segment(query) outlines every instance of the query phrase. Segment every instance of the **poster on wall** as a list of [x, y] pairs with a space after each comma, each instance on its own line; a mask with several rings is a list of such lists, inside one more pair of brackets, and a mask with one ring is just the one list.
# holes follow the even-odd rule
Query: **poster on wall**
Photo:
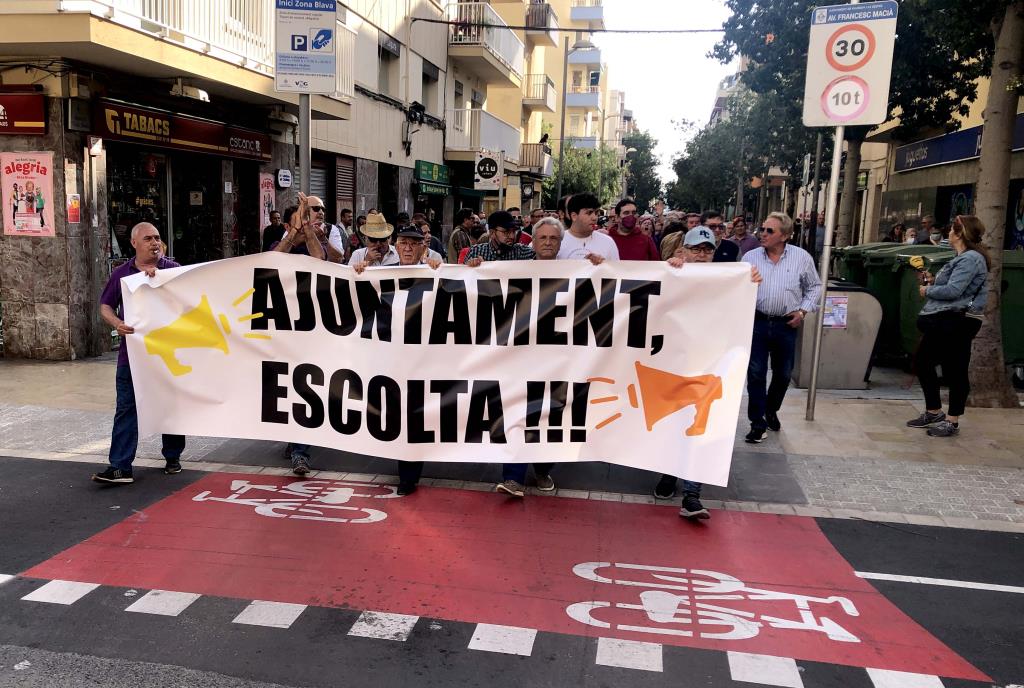
[[260, 228], [262, 229], [270, 224], [270, 213], [275, 207], [276, 202], [275, 193], [275, 182], [273, 174], [265, 173], [260, 173], [259, 177], [260, 191]]
[[4, 233], [8, 235], [31, 236], [55, 236], [53, 208], [53, 152], [13, 152], [0, 154], [0, 188], [2, 192]]

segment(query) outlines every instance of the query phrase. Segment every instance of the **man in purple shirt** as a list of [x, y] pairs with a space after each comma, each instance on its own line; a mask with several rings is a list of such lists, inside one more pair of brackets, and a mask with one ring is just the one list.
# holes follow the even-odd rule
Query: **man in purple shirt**
[[760, 242], [758, 238], [752, 235], [747, 233], [747, 226], [744, 216], [736, 216], [733, 221], [732, 228], [732, 236], [728, 238], [740, 247], [740, 258], [749, 251], [756, 249], [760, 247]]
[[[158, 269], [180, 267], [175, 262], [163, 257], [161, 238], [158, 230], [152, 224], [143, 222], [133, 226], [131, 233], [131, 243], [136, 253], [135, 258], [115, 269], [112, 273], [101, 295], [100, 315], [121, 337], [116, 376], [116, 405], [109, 456], [110, 465], [105, 471], [91, 476], [94, 481], [111, 484], [128, 484], [133, 482], [132, 464], [136, 454], [138, 439], [137, 413], [133, 383], [125, 337], [134, 333], [134, 328], [122, 320], [123, 308], [120, 279], [143, 271], [152, 278]], [[166, 462], [164, 472], [169, 475], [181, 472], [180, 458], [185, 446], [185, 436], [164, 434], [162, 452]]]

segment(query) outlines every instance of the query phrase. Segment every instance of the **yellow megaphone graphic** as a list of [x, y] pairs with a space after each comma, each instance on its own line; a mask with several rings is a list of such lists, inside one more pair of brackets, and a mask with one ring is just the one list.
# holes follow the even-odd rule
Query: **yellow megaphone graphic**
[[[226, 338], [219, 328], [206, 295], [203, 295], [199, 304], [168, 325], [152, 331], [144, 337], [146, 353], [160, 357], [173, 376], [180, 376], [191, 372], [192, 367], [179, 362], [175, 355], [178, 349], [195, 348], [214, 348], [228, 355], [229, 351]], [[225, 317], [221, 316], [223, 324], [230, 334]]]

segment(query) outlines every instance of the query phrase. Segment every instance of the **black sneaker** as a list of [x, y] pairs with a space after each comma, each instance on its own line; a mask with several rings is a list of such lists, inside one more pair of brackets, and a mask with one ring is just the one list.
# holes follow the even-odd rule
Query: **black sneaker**
[[752, 427], [745, 437], [745, 441], [748, 443], [760, 443], [767, 437], [767, 430], [763, 428]]
[[680, 516], [691, 519], [709, 519], [710, 515], [706, 508], [704, 508], [696, 493], [688, 492], [684, 494], [680, 511]]
[[418, 485], [416, 483], [406, 482], [400, 482], [397, 489], [397, 494], [400, 496], [405, 496], [409, 495], [413, 493], [417, 490]]
[[178, 460], [168, 460], [166, 464], [164, 469], [164, 473], [168, 475], [179, 474], [182, 470], [182, 466]]
[[292, 471], [295, 475], [304, 476], [311, 472], [311, 470], [308, 457], [302, 455], [297, 453], [293, 453], [291, 458], [292, 464]]
[[544, 492], [550, 492], [555, 490], [556, 486], [554, 481], [550, 474], [541, 474], [536, 476], [537, 490]]
[[934, 413], [934, 414], [926, 411], [916, 418], [906, 422], [907, 427], [916, 428], [928, 428], [945, 420], [946, 416], [944, 412]]
[[781, 423], [776, 412], [767, 412], [765, 416], [768, 428], [772, 431], [777, 432], [781, 431]]
[[656, 499], [668, 500], [674, 498], [677, 481], [675, 476], [663, 475], [657, 484], [654, 490], [654, 495]]
[[953, 423], [947, 420], [943, 420], [927, 430], [927, 435], [933, 437], [951, 437], [959, 434], [959, 430], [958, 423]]
[[112, 467], [108, 467], [105, 471], [92, 475], [92, 480], [98, 482], [110, 484], [130, 484], [134, 482], [131, 470], [127, 470], [116, 469]]

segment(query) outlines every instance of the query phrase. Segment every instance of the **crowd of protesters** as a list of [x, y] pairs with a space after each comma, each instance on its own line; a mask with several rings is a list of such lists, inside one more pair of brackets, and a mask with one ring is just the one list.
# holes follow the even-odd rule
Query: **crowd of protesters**
[[[559, 199], [557, 211], [533, 210], [526, 219], [518, 208], [496, 211], [487, 216], [470, 209], [458, 210], [447, 242], [436, 236], [428, 215], [399, 213], [393, 224], [374, 208], [354, 219], [351, 210], [341, 210], [338, 226], [325, 221], [325, 204], [317, 197], [305, 198], [308, 220], [292, 223], [299, 205], [272, 212], [261, 242], [264, 250], [293, 253], [351, 266], [358, 274], [373, 267], [427, 265], [436, 270], [444, 261], [475, 267], [487, 261], [530, 260], [661, 261], [678, 270], [689, 264], [745, 261], [758, 288], [747, 378], [749, 432], [744, 436], [747, 443], [761, 443], [770, 431], [781, 431], [780, 410], [790, 383], [799, 329], [808, 313], [817, 310], [822, 286], [812, 255], [794, 243], [794, 221], [784, 213], [771, 212], [753, 232], [749, 218], [740, 215], [728, 220], [715, 210], [697, 213], [668, 210], [659, 200], [647, 214], [631, 199], [622, 199], [602, 218], [600, 201], [584, 192]], [[930, 242], [946, 241], [959, 255], [921, 286], [921, 296], [926, 299], [919, 325], [924, 335], [918, 361], [919, 376], [926, 400], [926, 411], [907, 425], [928, 429], [929, 436], [956, 436], [968, 391], [967, 373], [972, 339], [980, 327], [980, 313], [984, 310], [989, 260], [981, 239], [985, 229], [975, 217], [957, 217], [946, 238], [921, 224]], [[124, 336], [135, 331], [122, 320], [120, 279], [140, 271], [150, 274], [178, 265], [164, 257], [158, 229], [144, 222], [131, 230], [136, 257], [113, 272], [101, 299], [101, 315], [122, 337], [117, 376], [117, 402], [108, 469], [92, 477], [101, 483], [133, 483], [132, 469], [138, 438], [134, 394]], [[518, 498], [524, 497], [528, 464], [505, 464], [496, 491]], [[694, 520], [710, 517], [700, 501], [701, 484], [684, 480], [680, 515]], [[284, 451], [295, 475], [307, 475], [311, 469], [310, 446], [291, 442]], [[179, 473], [184, 437], [165, 435], [162, 442], [167, 474]], [[415, 492], [424, 463], [402, 461], [399, 467], [399, 495]], [[551, 463], [534, 464], [535, 481], [540, 491], [555, 490]], [[677, 478], [664, 474], [654, 487], [655, 498], [667, 500], [676, 496]], [[936, 367], [940, 365], [951, 387], [948, 413], [942, 413]], [[916, 234], [894, 226], [892, 241], [919, 241]]]

